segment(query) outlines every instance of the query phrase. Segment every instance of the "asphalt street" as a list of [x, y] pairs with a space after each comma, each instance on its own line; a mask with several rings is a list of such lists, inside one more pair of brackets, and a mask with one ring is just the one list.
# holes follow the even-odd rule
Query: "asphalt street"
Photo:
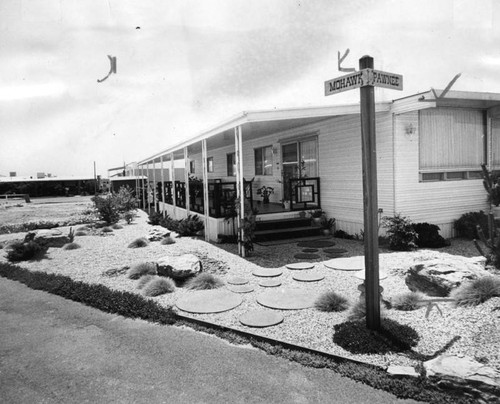
[[0, 402], [5, 403], [358, 403], [412, 403], [412, 400], [399, 400], [392, 395], [340, 376], [329, 370], [308, 368], [250, 347], [232, 345], [221, 339], [185, 328], [159, 325], [105, 313], [45, 292], [32, 290], [21, 284], [0, 277]]

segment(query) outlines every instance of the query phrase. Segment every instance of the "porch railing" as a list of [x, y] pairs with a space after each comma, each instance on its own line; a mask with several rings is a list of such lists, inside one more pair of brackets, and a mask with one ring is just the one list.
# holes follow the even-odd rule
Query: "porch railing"
[[289, 186], [291, 191], [290, 210], [300, 210], [317, 209], [321, 208], [320, 193], [320, 177], [306, 177], [304, 178], [291, 178], [289, 181]]

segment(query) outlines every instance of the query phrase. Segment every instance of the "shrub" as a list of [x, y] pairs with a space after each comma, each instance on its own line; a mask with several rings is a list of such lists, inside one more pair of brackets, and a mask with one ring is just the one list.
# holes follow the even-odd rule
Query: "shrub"
[[0, 225], [0, 234], [8, 234], [15, 233], [26, 232], [38, 229], [49, 229], [59, 227], [60, 224], [56, 222], [44, 221], [37, 222], [28, 222], [20, 224], [16, 224]]
[[164, 245], [168, 245], [176, 243], [175, 242], [175, 241], [171, 236], [167, 236], [161, 240], [160, 244]]
[[223, 281], [219, 278], [211, 274], [207, 273], [202, 273], [189, 280], [186, 284], [187, 289], [197, 290], [214, 289], [221, 287], [224, 285]]
[[355, 237], [349, 234], [342, 230], [336, 230], [334, 234], [334, 236], [335, 238], [348, 239], [352, 240], [356, 238]]
[[119, 224], [116, 223], [112, 225], [111, 228], [115, 230], [124, 229], [122, 228], [124, 227]]
[[455, 304], [458, 306], [475, 306], [483, 303], [493, 297], [500, 297], [500, 278], [492, 276], [488, 276], [479, 278], [461, 286], [452, 292], [452, 296], [455, 300]]
[[422, 293], [414, 292], [404, 292], [406, 293], [399, 294], [394, 297], [391, 302], [393, 308], [403, 311], [411, 311], [419, 309], [423, 304], [419, 302], [423, 297]]
[[113, 232], [113, 229], [110, 227], [104, 227], [100, 230], [104, 233], [109, 233]]
[[143, 276], [146, 275], [156, 275], [157, 273], [156, 265], [154, 263], [148, 262], [141, 262], [132, 266], [127, 272], [127, 274], [128, 278], [133, 279], [138, 279]]
[[163, 214], [160, 212], [154, 212], [154, 211], [149, 214], [149, 218], [148, 223], [152, 225], [161, 225], [161, 224], [163, 220]]
[[411, 221], [405, 217], [398, 214], [393, 217], [386, 217], [382, 218], [382, 225], [386, 230], [387, 235], [389, 239], [389, 246], [391, 250], [402, 251], [409, 251], [417, 247], [416, 242], [417, 234], [413, 228]]
[[204, 229], [204, 224], [197, 215], [188, 215], [188, 217], [179, 221], [176, 232], [181, 236], [194, 236], [200, 231]]
[[87, 232], [82, 230], [77, 230], [79, 231], [76, 231], [74, 235], [77, 236], [87, 236], [88, 234]]
[[439, 233], [440, 228], [436, 225], [427, 223], [417, 223], [413, 224], [413, 228], [417, 234], [416, 241], [417, 246], [421, 248], [439, 248], [444, 247], [450, 245]]
[[347, 299], [340, 295], [332, 291], [328, 291], [319, 296], [319, 298], [315, 302], [315, 308], [321, 311], [332, 312], [336, 312], [343, 311], [347, 309], [349, 305]]
[[137, 289], [141, 289], [151, 280], [156, 278], [156, 275], [145, 275], [140, 277], [137, 283]]
[[69, 242], [72, 243], [74, 241], [75, 233], [71, 227], [70, 228], [68, 235]]
[[139, 248], [146, 247], [149, 243], [147, 239], [143, 238], [138, 238], [132, 242], [128, 245], [128, 248]]
[[475, 226], [479, 225], [482, 229], [485, 234], [488, 234], [488, 217], [482, 210], [478, 212], [469, 212], [462, 215], [459, 219], [455, 220], [454, 224], [454, 228], [456, 232], [457, 237], [461, 237], [469, 239], [474, 239], [478, 238], [477, 227]]
[[19, 242], [10, 243], [10, 249], [7, 254], [7, 259], [11, 262], [17, 262], [36, 259], [42, 259], [47, 251], [48, 248], [41, 245], [34, 241], [23, 242]]
[[127, 224], [131, 224], [133, 220], [135, 217], [135, 213], [131, 211], [129, 211], [124, 213], [123, 212], [123, 217]]
[[78, 244], [74, 242], [71, 242], [64, 245], [63, 245], [62, 249], [65, 250], [73, 250], [81, 248], [82, 247]]
[[123, 213], [135, 210], [137, 209], [138, 203], [137, 199], [133, 195], [133, 191], [129, 186], [125, 185], [120, 187], [118, 192], [114, 195], [119, 213]]
[[103, 220], [110, 224], [115, 223], [119, 220], [120, 214], [124, 214], [135, 209], [137, 205], [137, 201], [133, 196], [132, 190], [127, 186], [122, 186], [116, 194], [111, 193], [104, 196], [98, 195], [92, 198], [99, 216]]
[[163, 277], [157, 277], [151, 280], [150, 282], [146, 283], [143, 289], [143, 294], [146, 296], [153, 297], [168, 293], [171, 293], [175, 291], [175, 283], [171, 279]]

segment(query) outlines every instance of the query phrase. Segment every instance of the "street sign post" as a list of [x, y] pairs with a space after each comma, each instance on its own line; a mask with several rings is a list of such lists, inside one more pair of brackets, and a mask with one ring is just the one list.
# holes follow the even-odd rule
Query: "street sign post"
[[378, 213], [376, 147], [374, 87], [381, 87], [399, 90], [403, 90], [403, 79], [401, 75], [374, 70], [374, 62], [372, 57], [364, 56], [359, 61], [359, 71], [334, 79], [325, 82], [325, 96], [353, 89], [360, 88], [361, 123], [363, 190], [365, 262], [366, 320], [367, 328], [377, 331], [380, 327], [379, 267], [378, 234]]

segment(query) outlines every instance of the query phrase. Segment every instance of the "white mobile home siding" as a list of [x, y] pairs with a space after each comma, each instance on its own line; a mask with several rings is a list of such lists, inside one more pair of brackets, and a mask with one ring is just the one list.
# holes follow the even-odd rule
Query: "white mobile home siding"
[[[394, 146], [395, 186], [395, 212], [408, 217], [414, 222], [426, 222], [438, 225], [441, 229], [441, 235], [446, 238], [454, 236], [453, 227], [453, 222], [460, 217], [463, 213], [487, 209], [486, 194], [480, 179], [451, 181], [419, 182], [419, 132], [418, 128], [419, 120], [418, 110], [402, 114], [394, 115]], [[406, 128], [410, 123], [417, 131], [411, 135], [406, 134]]]

